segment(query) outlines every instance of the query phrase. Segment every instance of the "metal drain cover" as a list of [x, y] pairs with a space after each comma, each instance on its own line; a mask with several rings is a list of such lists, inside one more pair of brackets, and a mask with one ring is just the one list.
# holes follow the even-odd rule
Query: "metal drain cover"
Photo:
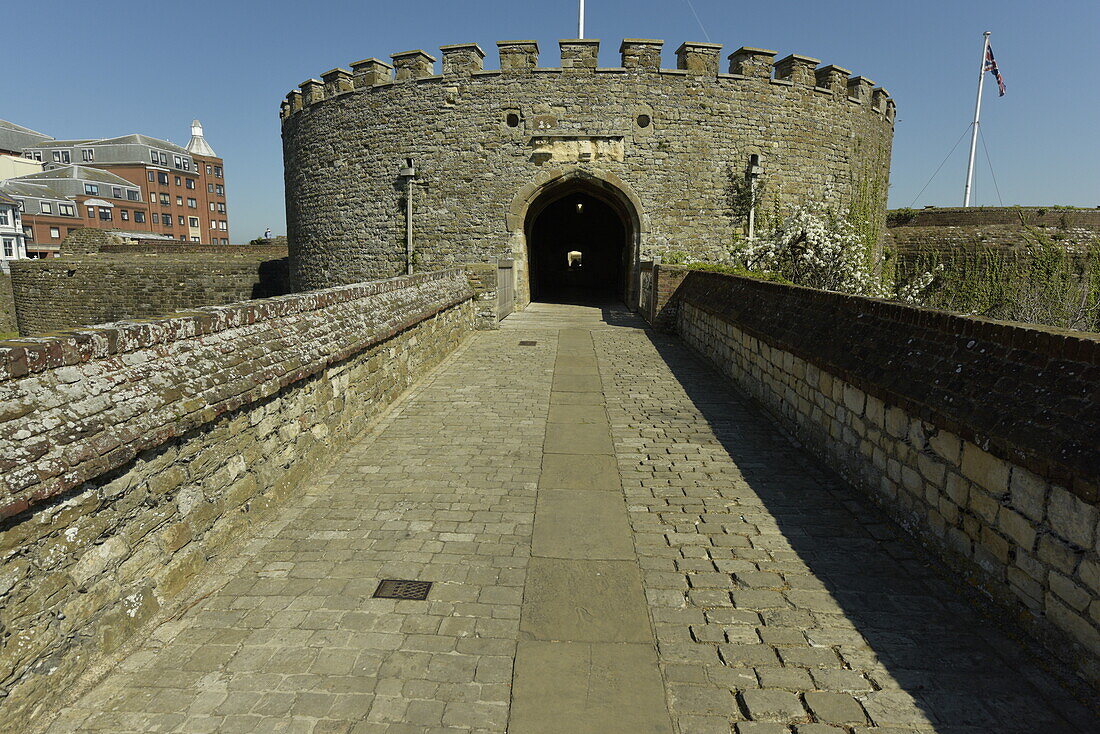
[[519, 341], [519, 346], [533, 346], [537, 345], [537, 341], [531, 340], [523, 340]]
[[385, 579], [380, 582], [372, 598], [383, 598], [409, 600], [425, 600], [432, 585], [432, 582], [396, 579]]

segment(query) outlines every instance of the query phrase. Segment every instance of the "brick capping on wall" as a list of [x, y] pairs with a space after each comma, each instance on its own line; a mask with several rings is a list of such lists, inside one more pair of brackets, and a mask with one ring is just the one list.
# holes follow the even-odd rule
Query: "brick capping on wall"
[[[157, 318], [111, 323], [38, 338], [0, 342], [0, 436], [9, 447], [0, 456], [0, 519], [16, 515], [132, 460], [138, 453], [185, 434], [188, 430], [281, 390], [445, 310], [473, 298], [463, 270], [454, 269], [221, 306], [207, 307]], [[204, 347], [204, 340], [222, 332], [263, 322], [286, 325], [283, 341], [311, 338], [301, 319], [315, 312], [350, 311], [353, 322], [356, 301], [386, 296], [395, 301], [387, 319], [376, 324], [359, 319], [359, 329], [348, 329], [281, 361], [278, 355], [250, 354], [248, 341], [220, 351], [216, 363], [190, 382], [164, 387], [162, 374], [139, 368], [175, 356], [186, 366], [186, 353]], [[48, 424], [41, 420], [42, 407], [27, 380], [55, 370], [61, 383], [105, 380], [98, 390], [72, 396], [79, 401], [52, 409], [61, 414]], [[116, 392], [118, 416], [106, 405], [106, 415], [82, 415], [97, 392]], [[263, 367], [245, 378], [234, 379], [230, 369], [244, 359], [263, 357]], [[138, 417], [125, 415], [125, 400], [141, 395], [156, 398]], [[420, 305], [414, 304], [420, 290], [436, 290], [438, 294]], [[129, 369], [129, 387], [114, 382]]]
[[820, 367], [914, 416], [948, 430], [993, 454], [1068, 488], [1087, 502], [1097, 502], [1100, 477], [1100, 407], [1095, 392], [1100, 380], [1100, 334], [988, 320], [877, 300], [696, 270], [686, 276], [675, 297], [707, 312], [738, 324], [740, 329]]

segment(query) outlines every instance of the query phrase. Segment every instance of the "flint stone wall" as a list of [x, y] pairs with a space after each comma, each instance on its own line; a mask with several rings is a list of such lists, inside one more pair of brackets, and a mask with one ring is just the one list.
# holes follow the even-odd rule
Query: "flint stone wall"
[[5, 721], [26, 720], [66, 691], [76, 677], [176, 598], [191, 578], [313, 476], [402, 392], [453, 349], [473, 327], [475, 311], [464, 272], [445, 271], [219, 307], [139, 322], [109, 324], [58, 336], [0, 344], [0, 539], [0, 625], [5, 637], [0, 656], [0, 677]]
[[816, 60], [798, 56], [775, 62], [775, 52], [747, 48], [732, 54], [728, 73], [720, 73], [719, 45], [684, 44], [677, 69], [659, 69], [662, 41], [630, 39], [622, 47], [623, 68], [596, 68], [597, 40], [561, 41], [562, 68], [539, 68], [537, 43], [500, 42], [501, 70], [483, 70], [480, 49], [472, 45], [443, 47], [442, 75], [435, 76], [434, 59], [422, 52], [395, 55], [397, 71], [373, 58], [304, 83], [283, 102], [283, 145], [292, 280], [297, 288], [314, 288], [398, 274], [405, 264], [403, 186], [398, 173], [406, 158], [415, 159], [414, 236], [417, 261], [434, 268], [514, 258], [519, 306], [527, 302], [527, 255], [523, 227], [528, 198], [574, 173], [597, 190], [613, 191], [637, 210], [638, 244], [633, 263], [676, 249], [719, 259], [742, 229], [730, 190], [744, 180], [750, 154], [758, 154], [766, 177], [759, 212], [771, 212], [775, 201], [785, 211], [809, 200], [865, 214], [871, 227], [882, 230], [894, 118], [894, 103], [869, 80], [832, 66], [815, 70]]
[[1012, 612], [1041, 640], [1095, 684], [1100, 684], [1100, 532], [1098, 521], [1100, 421], [1100, 335], [1023, 326], [919, 309], [892, 303], [712, 273], [688, 273], [676, 295], [675, 328], [682, 338], [770, 411], [791, 432], [943, 556], [957, 570]]

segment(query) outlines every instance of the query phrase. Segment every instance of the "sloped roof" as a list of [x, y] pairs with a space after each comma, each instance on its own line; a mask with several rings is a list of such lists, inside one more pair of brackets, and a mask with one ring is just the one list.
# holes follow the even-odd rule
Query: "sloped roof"
[[18, 206], [18, 201], [12, 198], [6, 194], [2, 191], [0, 191], [0, 204], [11, 206]]
[[141, 134], [132, 134], [117, 137], [93, 140], [85, 143], [90, 146], [99, 145], [115, 145], [132, 144], [148, 146], [185, 154], [189, 152], [185, 148], [165, 140], [155, 138]]
[[42, 183], [25, 182], [14, 179], [8, 179], [0, 182], [0, 192], [14, 196], [29, 197], [62, 201], [68, 201], [69, 197]]
[[106, 170], [79, 165], [62, 165], [37, 173], [24, 175], [11, 180], [30, 181], [70, 179], [77, 180], [85, 180], [137, 188], [137, 185]]
[[49, 136], [5, 120], [0, 120], [0, 149], [15, 151], [20, 151], [25, 147], [51, 140]]

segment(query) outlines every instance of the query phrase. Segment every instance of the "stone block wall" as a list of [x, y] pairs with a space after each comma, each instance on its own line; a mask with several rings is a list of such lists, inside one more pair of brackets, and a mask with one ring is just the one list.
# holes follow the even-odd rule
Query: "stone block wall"
[[0, 334], [9, 334], [17, 332], [18, 327], [16, 319], [14, 298], [11, 278], [8, 273], [0, 273]]
[[886, 302], [711, 273], [692, 272], [677, 291], [676, 331], [691, 345], [770, 411], [789, 431], [925, 541], [966, 578], [1012, 612], [1055, 653], [1078, 668], [1093, 684], [1100, 684], [1100, 528], [1098, 522], [1100, 447], [1100, 335], [1052, 330], [958, 316]]
[[213, 252], [196, 251], [190, 254], [159, 253], [144, 246], [115, 245], [120, 250], [112, 253], [109, 246], [93, 254], [69, 255], [54, 259], [17, 261], [12, 263], [12, 281], [19, 334], [26, 336], [124, 319], [161, 316], [176, 311], [289, 293], [286, 258], [272, 259], [267, 251], [226, 254], [230, 248], [220, 247]]
[[117, 648], [129, 635], [177, 598], [196, 573], [216, 562], [226, 548], [318, 472], [405, 389], [452, 350], [473, 327], [475, 310], [464, 272], [444, 271], [193, 311], [166, 318], [119, 323], [0, 345], [0, 625], [5, 639], [0, 654], [0, 678], [6, 722], [25, 720], [57, 699], [101, 655]]

